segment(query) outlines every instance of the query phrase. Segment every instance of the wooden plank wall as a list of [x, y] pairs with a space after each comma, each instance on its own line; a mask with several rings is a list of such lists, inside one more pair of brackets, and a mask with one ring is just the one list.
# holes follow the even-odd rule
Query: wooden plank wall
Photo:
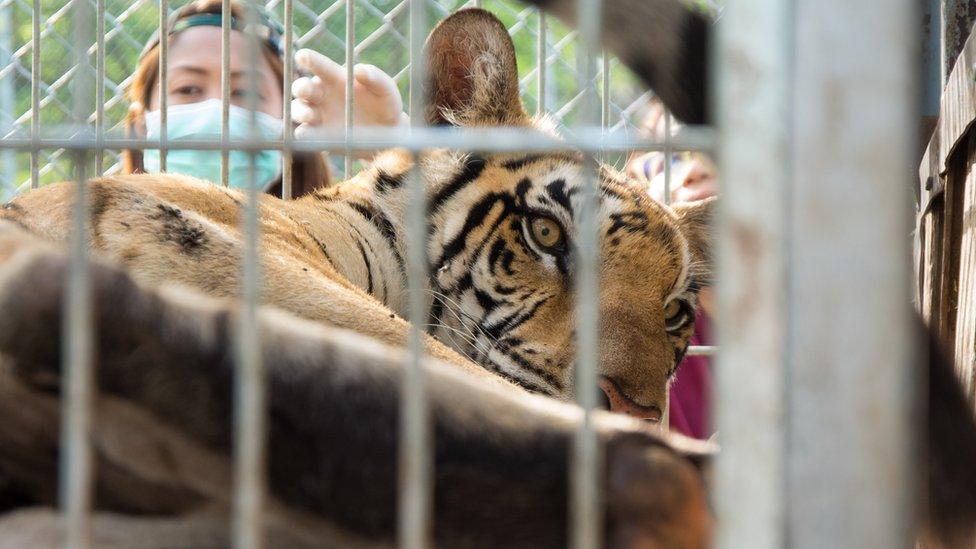
[[924, 319], [935, 328], [956, 366], [957, 372], [972, 399], [976, 397], [976, 126], [976, 41], [970, 36], [949, 78], [942, 96], [939, 121], [923, 157], [919, 172], [919, 212], [917, 221], [916, 246], [919, 255], [917, 304]]

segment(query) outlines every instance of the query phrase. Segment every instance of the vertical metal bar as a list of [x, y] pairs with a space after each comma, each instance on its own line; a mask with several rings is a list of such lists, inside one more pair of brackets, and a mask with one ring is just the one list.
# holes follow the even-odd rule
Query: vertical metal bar
[[667, 206], [671, 204], [672, 158], [674, 154], [672, 134], [672, 116], [669, 110], [664, 107], [664, 167], [664, 202]]
[[[11, 3], [7, 3], [0, 8], [0, 62], [0, 66], [9, 66], [13, 61], [13, 51], [15, 14], [15, 6]], [[16, 101], [15, 83], [16, 75], [12, 72], [0, 79], [0, 107], [3, 111], [2, 118], [3, 122], [2, 135], [7, 136], [14, 128], [13, 121], [17, 112]], [[0, 151], [0, 201], [7, 201], [18, 188], [17, 177], [17, 158], [14, 150], [9, 150]]]
[[[32, 39], [31, 82], [31, 133], [32, 139], [38, 139], [40, 131], [40, 84], [42, 80], [40, 60], [41, 56], [40, 22], [42, 18], [41, 4], [40, 0], [34, 0], [32, 7]], [[32, 149], [30, 153], [30, 189], [36, 189], [39, 185], [39, 157], [40, 151]]]
[[[93, 489], [92, 485], [93, 465], [91, 442], [93, 394], [94, 389], [92, 320], [91, 315], [90, 277], [87, 246], [88, 234], [87, 154], [81, 150], [73, 155], [77, 178], [70, 249], [70, 265], [67, 296], [65, 301], [66, 339], [62, 361], [66, 381], [62, 409], [61, 500], [62, 509], [66, 513], [65, 528], [66, 547], [83, 548], [90, 546], [90, 517]], [[77, 72], [72, 83], [73, 106], [72, 119], [80, 133], [86, 122], [91, 103], [91, 68], [87, 52], [90, 43], [90, 0], [73, 0], [72, 13], [75, 24], [73, 46]]]
[[546, 112], [546, 100], [547, 52], [548, 29], [547, 18], [545, 14], [542, 10], [538, 10], [539, 25], [537, 39], [537, 99], [537, 114], [542, 114]]
[[[597, 403], [597, 376], [599, 360], [598, 313], [599, 287], [598, 272], [599, 250], [597, 211], [599, 207], [598, 190], [599, 183], [595, 164], [588, 160], [584, 165], [579, 219], [578, 256], [578, 267], [575, 287], [576, 295], [577, 340], [575, 373], [576, 383], [576, 401], [582, 409], [583, 415], [574, 439], [571, 458], [572, 472], [571, 479], [570, 538], [573, 549], [593, 549], [599, 547], [602, 536], [602, 495], [600, 490], [598, 473], [601, 469], [602, 457], [590, 414]], [[577, 0], [577, 19], [580, 23], [580, 59], [579, 88], [585, 92], [581, 102], [581, 126], [595, 128], [599, 122], [599, 108], [593, 83], [596, 74], [595, 55], [599, 48], [602, 2], [589, 0]]]
[[[665, 205], [670, 205], [672, 201], [672, 159], [673, 155], [672, 116], [670, 111], [662, 104], [662, 108], [664, 108], [664, 151], [663, 178], [664, 176], [663, 199]], [[670, 427], [670, 387], [665, 396], [665, 400], [664, 409], [660, 426], [663, 431], [669, 431]]]
[[610, 127], [610, 94], [611, 90], [610, 85], [610, 56], [605, 50], [601, 56], [601, 82], [602, 86], [601, 101], [601, 126], [604, 132]]
[[[243, 232], [245, 236], [243, 262], [242, 306], [236, 339], [237, 359], [235, 418], [236, 453], [235, 457], [236, 489], [234, 521], [235, 546], [239, 549], [259, 549], [264, 546], [263, 533], [263, 516], [267, 399], [263, 364], [261, 358], [261, 345], [257, 314], [257, 303], [260, 293], [260, 266], [258, 244], [259, 189], [257, 184], [256, 153], [252, 151], [249, 155], [247, 190]], [[261, 46], [254, 31], [258, 23], [255, 1], [247, 0], [244, 4], [248, 67], [258, 67]], [[248, 137], [253, 140], [261, 138], [257, 127], [258, 97], [258, 75], [256, 70], [248, 70], [247, 103], [250, 115]]]
[[294, 135], [291, 107], [291, 90], [294, 74], [294, 27], [293, 0], [284, 0], [284, 64], [283, 87], [283, 137], [284, 145], [282, 153], [282, 199], [287, 200], [291, 199], [293, 195], [293, 165], [294, 155], [291, 146]]
[[793, 186], [790, 217], [792, 235], [790, 355], [788, 465], [788, 545], [797, 549], [828, 547], [906, 547], [911, 545], [914, 445], [911, 434], [916, 405], [915, 353], [910, 304], [911, 255], [909, 241], [917, 117], [917, 2], [910, 0], [796, 2], [795, 63]]
[[168, 32], [169, 0], [160, 0], [159, 17], [159, 72], [160, 126], [159, 147], [160, 169], [163, 173], [167, 171], [167, 153], [168, 119], [168, 57], [169, 47]]
[[[409, 316], [411, 327], [409, 342], [410, 355], [401, 395], [398, 512], [398, 546], [411, 549], [427, 547], [431, 545], [432, 513], [432, 446], [426, 374], [422, 367], [423, 345], [420, 327], [426, 324], [427, 308], [424, 292], [427, 274], [426, 239], [426, 191], [420, 166], [422, 156], [416, 155], [409, 179], [410, 193], [407, 220], [409, 238], [407, 251]], [[410, 86], [409, 111], [412, 128], [425, 126], [426, 92], [425, 88], [426, 64], [423, 47], [426, 31], [426, 12], [423, 0], [409, 0]]]
[[[355, 46], [356, 35], [355, 30], [355, 0], [346, 0], [345, 66], [346, 70], [345, 101], [345, 115], [344, 120], [346, 142], [352, 141], [354, 102], [354, 84]], [[344, 159], [344, 179], [351, 178], [352, 172], [353, 155], [347, 148]]]
[[231, 95], [230, 91], [231, 85], [230, 62], [230, 39], [232, 12], [230, 0], [222, 0], [221, 39], [222, 43], [221, 52], [221, 103], [222, 107], [221, 118], [221, 140], [222, 144], [221, 163], [221, 185], [225, 187], [229, 186], [229, 118]]
[[[723, 187], [716, 231], [718, 284], [718, 332], [721, 342], [716, 363], [716, 426], [722, 436], [722, 451], [716, 463], [715, 502], [718, 517], [717, 548], [783, 548], [785, 531], [783, 521], [789, 501], [784, 498], [784, 393], [789, 315], [787, 304], [787, 213], [789, 197], [789, 66], [792, 50], [792, 2], [766, 2], [762, 0], [742, 0], [728, 4], [719, 25], [716, 57], [718, 93], [719, 157]], [[751, 371], [750, 383], [742, 384], [741, 372]], [[820, 421], [816, 414], [809, 420]]]
[[[96, 50], [95, 91], [95, 127], [96, 137], [99, 142], [104, 138], [105, 126], [105, 103], [104, 92], [105, 70], [105, 0], [97, 0], [96, 7]], [[102, 176], [104, 168], [104, 151], [100, 143], [95, 152], [95, 175]]]

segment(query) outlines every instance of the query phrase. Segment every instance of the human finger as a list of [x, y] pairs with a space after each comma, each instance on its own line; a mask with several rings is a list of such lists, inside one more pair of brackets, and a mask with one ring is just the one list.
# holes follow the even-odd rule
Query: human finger
[[304, 100], [295, 99], [291, 101], [292, 121], [299, 124], [316, 124], [320, 123], [318, 110], [308, 105]]
[[383, 71], [373, 65], [367, 64], [358, 64], [354, 66], [354, 77], [357, 83], [361, 85], [364, 89], [376, 96], [383, 97], [398, 95], [399, 91], [393, 78]]
[[337, 85], [344, 82], [345, 76], [344, 68], [329, 58], [311, 49], [302, 49], [297, 52], [295, 56], [295, 61], [298, 66], [320, 78], [324, 85]]
[[295, 80], [292, 84], [292, 94], [296, 99], [300, 99], [312, 104], [322, 104], [327, 98], [327, 91], [321, 80], [317, 75], [312, 77], [302, 77]]

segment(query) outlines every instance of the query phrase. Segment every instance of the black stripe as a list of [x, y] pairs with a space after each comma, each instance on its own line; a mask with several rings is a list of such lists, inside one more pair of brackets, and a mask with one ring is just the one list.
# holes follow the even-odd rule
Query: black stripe
[[552, 373], [542, 369], [532, 363], [516, 351], [515, 347], [521, 344], [522, 340], [515, 338], [506, 338], [496, 341], [495, 348], [522, 368], [527, 371], [541, 378], [557, 390], [561, 392], [563, 388], [562, 382], [555, 377]]
[[396, 246], [397, 238], [396, 232], [392, 224], [382, 212], [370, 210], [367, 206], [353, 202], [347, 204], [361, 215], [377, 229], [387, 242], [389, 248], [398, 264], [400, 272], [403, 273], [405, 269], [404, 262]]
[[441, 265], [449, 261], [459, 254], [464, 249], [467, 237], [472, 231], [483, 223], [494, 206], [501, 201], [503, 209], [492, 230], [503, 220], [511, 208], [511, 203], [507, 195], [493, 193], [484, 197], [470, 209], [463, 227], [444, 248], [440, 257], [432, 264]]
[[486, 362], [481, 363], [483, 367], [498, 374], [513, 383], [532, 393], [543, 394], [549, 396], [554, 396], [554, 390], [540, 386], [532, 382], [514, 377], [509, 373], [504, 371], [496, 364], [487, 360]]
[[543, 304], [548, 301], [548, 298], [542, 298], [527, 309], [524, 305], [508, 316], [490, 326], [483, 327], [486, 333], [495, 340], [500, 339], [504, 333], [517, 327], [533, 316], [541, 306]]
[[378, 171], [375, 186], [376, 191], [380, 193], [385, 193], [400, 188], [403, 183], [403, 175], [395, 175], [381, 169]]
[[504, 239], [498, 237], [494, 242], [489, 252], [488, 262], [489, 270], [489, 274], [494, 277], [496, 274], [496, 266], [500, 258], [503, 251], [507, 250]]
[[556, 161], [562, 161], [574, 163], [578, 162], [579, 158], [575, 156], [567, 154], [548, 153], [542, 154], [533, 154], [520, 157], [506, 161], [501, 164], [504, 169], [511, 171], [517, 171], [522, 169], [529, 165], [547, 160]]
[[546, 189], [549, 196], [572, 215], [573, 209], [570, 200], [570, 193], [567, 193], [566, 188], [566, 181], [563, 179], [557, 179], [546, 185]]
[[483, 316], [487, 316], [497, 307], [500, 302], [494, 299], [488, 293], [476, 288], [474, 290], [475, 297], [479, 305], [485, 311]]
[[438, 211], [445, 201], [452, 197], [463, 188], [480, 176], [486, 165], [486, 160], [478, 156], [468, 156], [459, 173], [433, 196], [428, 205], [428, 212], [433, 213]]
[[429, 332], [435, 329], [440, 323], [444, 308], [444, 304], [440, 296], [435, 296], [432, 302], [431, 307], [429, 312], [428, 323], [430, 327], [428, 330]]
[[367, 291], [371, 296], [373, 293], [373, 281], [372, 268], [367, 256], [366, 251], [361, 241], [357, 240], [356, 242], [361, 254], [362, 259], [366, 267], [367, 275]]
[[100, 183], [91, 182], [88, 184], [90, 193], [89, 222], [89, 229], [91, 233], [92, 241], [96, 248], [100, 248], [104, 247], [104, 241], [101, 235], [101, 219], [107, 210], [114, 206], [113, 195], [107, 191], [104, 185]]
[[549, 157], [547, 155], [539, 154], [532, 154], [503, 162], [502, 167], [509, 171], [517, 171], [530, 164], [541, 161]]

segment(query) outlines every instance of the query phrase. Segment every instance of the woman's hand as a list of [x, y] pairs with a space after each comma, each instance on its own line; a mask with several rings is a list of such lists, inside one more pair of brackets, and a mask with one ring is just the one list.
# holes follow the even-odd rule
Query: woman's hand
[[[346, 69], [320, 53], [307, 49], [297, 52], [295, 59], [298, 66], [314, 76], [297, 78], [292, 85], [292, 120], [298, 124], [294, 134], [299, 138], [310, 133], [314, 128], [339, 128], [343, 126], [345, 117]], [[391, 77], [373, 65], [359, 64], [354, 66], [354, 85], [353, 124], [357, 126], [397, 126], [406, 122], [402, 100], [398, 88]]]

